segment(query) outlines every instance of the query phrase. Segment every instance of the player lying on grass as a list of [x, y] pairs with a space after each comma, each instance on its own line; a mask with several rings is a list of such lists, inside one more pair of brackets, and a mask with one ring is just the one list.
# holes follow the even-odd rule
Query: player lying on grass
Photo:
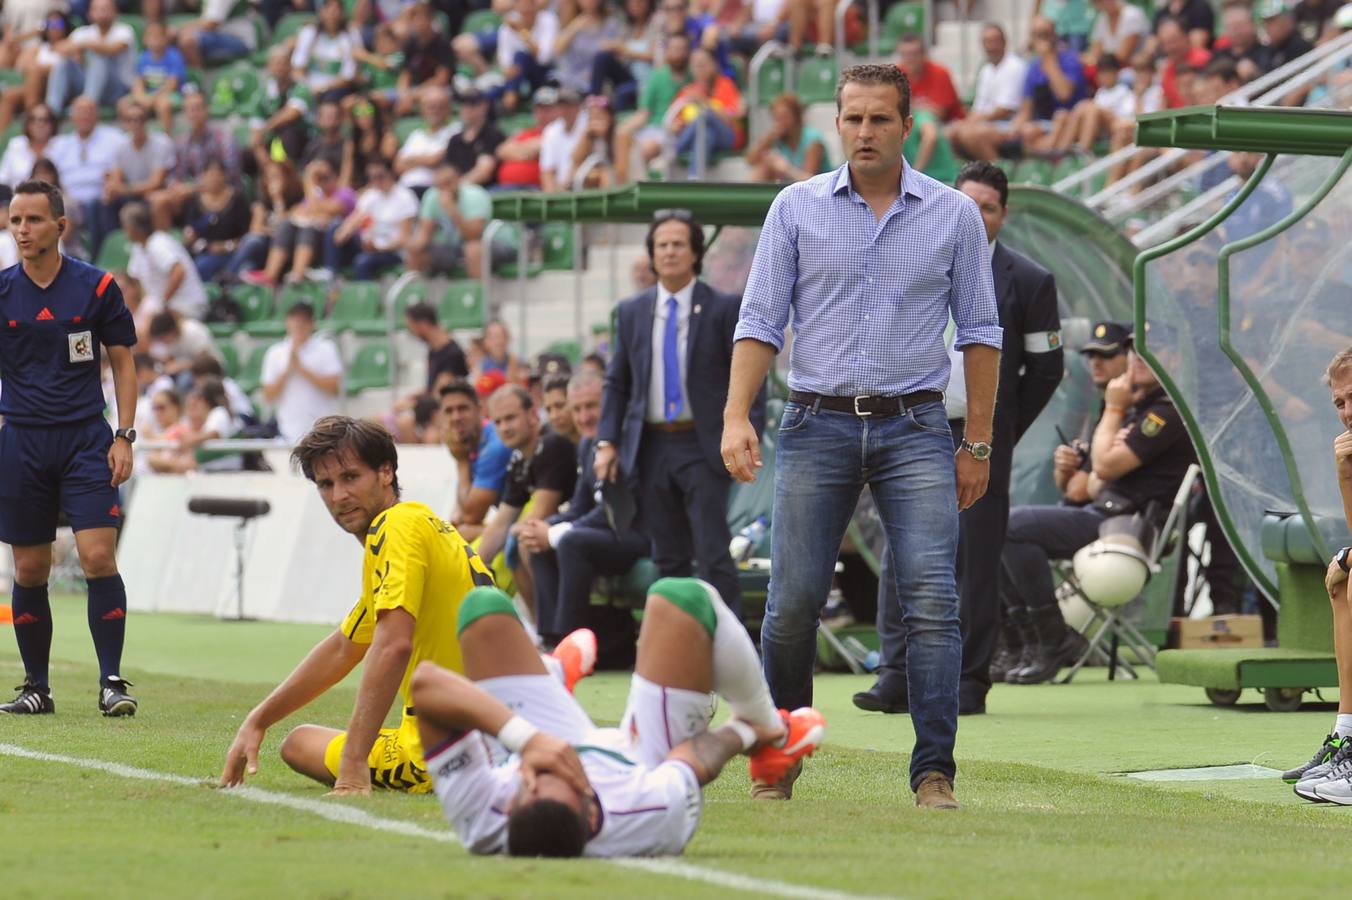
[[267, 729], [319, 697], [365, 659], [360, 687], [346, 731], [315, 725], [298, 725], [282, 741], [281, 756], [295, 771], [333, 787], [336, 794], [366, 794], [376, 786], [419, 793], [430, 790], [412, 703], [405, 704], [399, 728], [381, 727], [398, 693], [407, 699], [412, 671], [425, 660], [456, 671], [462, 668], [460, 647], [454, 631], [461, 599], [477, 585], [493, 585], [488, 569], [459, 534], [421, 503], [400, 501], [397, 452], [392, 436], [380, 425], [341, 416], [322, 417], [294, 449], [291, 459], [316, 486], [334, 521], [363, 545], [362, 595], [338, 630], [316, 645], [285, 681], [247, 715], [230, 747], [220, 781], [222, 786], [237, 785], [257, 770], [259, 750]]
[[[475, 854], [504, 853], [517, 856], [649, 856], [681, 853], [699, 825], [703, 785], [715, 780], [726, 763], [739, 753], [749, 753], [752, 778], [776, 780], [819, 746], [826, 726], [819, 712], [805, 707], [791, 714], [775, 710], [754, 647], [741, 623], [709, 584], [692, 578], [665, 578], [650, 587], [626, 709], [618, 729], [598, 729], [576, 701], [547, 672], [506, 595], [495, 589], [475, 589], [460, 607], [458, 629], [467, 678], [434, 665], [421, 665], [413, 676], [412, 695], [435, 792], [463, 844]], [[734, 718], [715, 730], [708, 728], [719, 696], [727, 700]], [[513, 755], [494, 767], [493, 750], [485, 735], [492, 735]]]
[[[1352, 566], [1352, 548], [1344, 547], [1334, 554], [1326, 574], [1326, 587], [1332, 608], [1335, 654], [1339, 679], [1339, 704], [1335, 727], [1308, 763], [1283, 773], [1283, 780], [1293, 784], [1296, 795], [1312, 801], [1352, 805], [1352, 590], [1348, 571]], [[1333, 442], [1334, 463], [1344, 511], [1344, 525], [1352, 525], [1352, 346], [1336, 354], [1326, 371], [1324, 381], [1329, 385], [1333, 403], [1343, 429]]]

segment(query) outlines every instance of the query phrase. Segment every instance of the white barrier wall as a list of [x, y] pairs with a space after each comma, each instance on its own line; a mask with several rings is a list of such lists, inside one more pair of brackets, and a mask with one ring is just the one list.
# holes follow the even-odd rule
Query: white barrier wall
[[[313, 485], [286, 465], [286, 453], [268, 454], [273, 473], [218, 473], [190, 476], [138, 475], [118, 553], [131, 610], [197, 613], [234, 617], [236, 613], [234, 530], [237, 520], [194, 515], [187, 511], [188, 499], [199, 496], [265, 498], [272, 505], [269, 515], [253, 520], [248, 528], [244, 572], [244, 617], [306, 623], [337, 624], [356, 601], [361, 589], [362, 546], [333, 522]], [[424, 502], [443, 518], [449, 515], [455, 494], [456, 472], [449, 454], [441, 446], [400, 446], [398, 476], [405, 500]]]

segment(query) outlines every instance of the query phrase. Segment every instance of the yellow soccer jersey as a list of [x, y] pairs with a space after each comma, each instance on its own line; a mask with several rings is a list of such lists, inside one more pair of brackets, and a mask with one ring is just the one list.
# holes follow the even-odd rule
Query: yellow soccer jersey
[[406, 704], [410, 677], [418, 664], [426, 659], [458, 673], [464, 668], [456, 630], [459, 605], [466, 594], [476, 586], [492, 586], [494, 582], [488, 568], [459, 533], [420, 502], [399, 502], [377, 517], [368, 531], [364, 547], [363, 594], [341, 625], [344, 634], [358, 644], [371, 644], [379, 612], [400, 607], [415, 618], [411, 656], [399, 688]]

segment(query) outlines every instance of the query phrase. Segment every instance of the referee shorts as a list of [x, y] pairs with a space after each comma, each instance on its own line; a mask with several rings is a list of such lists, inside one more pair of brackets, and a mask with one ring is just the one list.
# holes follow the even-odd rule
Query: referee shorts
[[[428, 774], [415, 718], [406, 715], [398, 728], [381, 729], [368, 757], [372, 788], [387, 789], [415, 794], [428, 793], [432, 787]], [[333, 738], [326, 749], [324, 763], [330, 773], [337, 779], [339, 767], [347, 736], [345, 731]]]
[[9, 423], [0, 428], [0, 542], [21, 546], [48, 544], [54, 542], [59, 514], [63, 512], [74, 531], [121, 526], [121, 515], [118, 491], [112, 485], [108, 457], [114, 434], [103, 418], [95, 417], [80, 422], [51, 426], [29, 426]]

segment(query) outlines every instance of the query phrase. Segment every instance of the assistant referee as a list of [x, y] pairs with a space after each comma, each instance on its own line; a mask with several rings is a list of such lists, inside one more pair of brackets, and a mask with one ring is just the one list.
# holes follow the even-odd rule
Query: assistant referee
[[[137, 384], [131, 348], [137, 343], [134, 322], [112, 275], [61, 254], [58, 243], [68, 227], [61, 190], [48, 183], [34, 179], [17, 185], [10, 207], [9, 227], [22, 261], [0, 272], [0, 417], [0, 540], [13, 546], [15, 572], [12, 603], [16, 641], [27, 674], [17, 699], [0, 706], [0, 713], [45, 714], [56, 711], [48, 682], [52, 621], [47, 582], [59, 513], [64, 513], [74, 531], [79, 556], [88, 587], [88, 619], [100, 670], [99, 708], [105, 716], [133, 716], [138, 706], [120, 672], [126, 617], [126, 591], [116, 566], [115, 541], [121, 517], [117, 487], [131, 474]], [[102, 417], [105, 402], [101, 385], [100, 344], [107, 349], [115, 387], [119, 428], [114, 433]]]

